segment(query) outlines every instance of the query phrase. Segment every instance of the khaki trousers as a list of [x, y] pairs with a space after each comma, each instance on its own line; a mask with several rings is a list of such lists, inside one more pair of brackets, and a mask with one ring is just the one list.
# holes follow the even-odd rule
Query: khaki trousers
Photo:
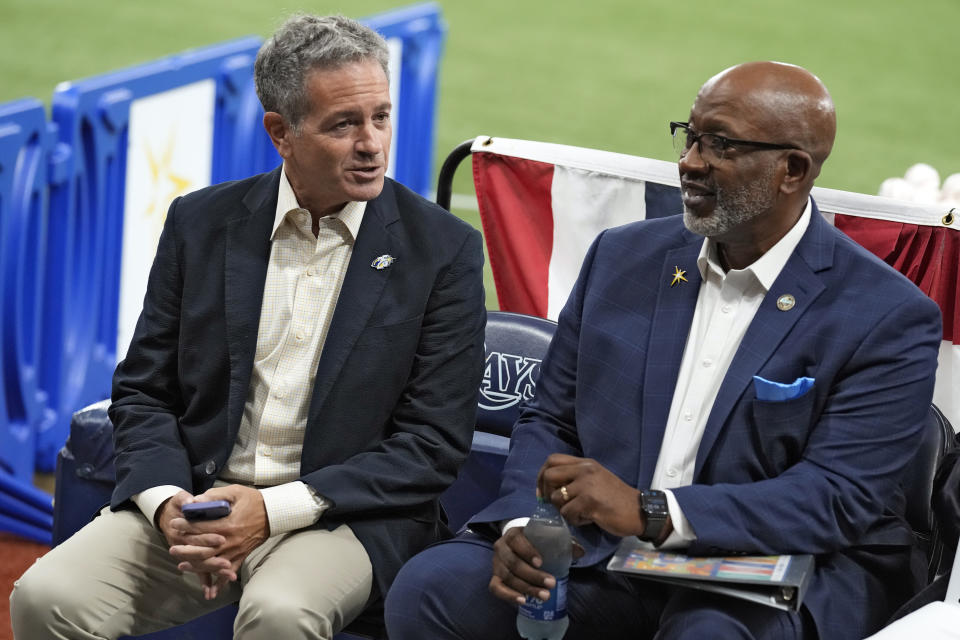
[[364, 549], [347, 525], [331, 531], [317, 527], [271, 537], [244, 560], [238, 579], [213, 601], [204, 601], [199, 577], [178, 571], [164, 538], [138, 510], [112, 512], [107, 508], [89, 524], [40, 559], [16, 583], [10, 597], [12, 626], [16, 640], [74, 639], [112, 639], [122, 635], [138, 635], [174, 626], [239, 600], [239, 612], [234, 625], [234, 637], [246, 640], [329, 639], [364, 610], [372, 589], [372, 566]]

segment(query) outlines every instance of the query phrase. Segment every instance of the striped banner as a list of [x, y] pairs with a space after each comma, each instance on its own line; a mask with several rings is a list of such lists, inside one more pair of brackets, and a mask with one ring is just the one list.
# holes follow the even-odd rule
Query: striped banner
[[[576, 279], [581, 264], [593, 239], [604, 229], [629, 222], [681, 213], [679, 178], [676, 163], [563, 145], [481, 136], [472, 145], [474, 183], [495, 283], [501, 309], [556, 319]], [[944, 333], [934, 400], [957, 430], [960, 426], [960, 237], [956, 216], [938, 206], [815, 187], [812, 194], [825, 218], [910, 279], [939, 305], [943, 314]]]

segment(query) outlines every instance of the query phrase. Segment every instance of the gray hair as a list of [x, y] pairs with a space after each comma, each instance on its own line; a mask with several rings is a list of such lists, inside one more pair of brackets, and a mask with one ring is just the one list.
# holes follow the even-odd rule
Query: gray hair
[[254, 75], [257, 94], [265, 111], [279, 113], [294, 132], [298, 132], [300, 124], [311, 108], [306, 89], [306, 77], [314, 69], [335, 69], [352, 62], [377, 61], [389, 80], [389, 54], [386, 42], [379, 34], [359, 22], [339, 15], [323, 17], [306, 14], [296, 14], [289, 18], [260, 48], [255, 62]]

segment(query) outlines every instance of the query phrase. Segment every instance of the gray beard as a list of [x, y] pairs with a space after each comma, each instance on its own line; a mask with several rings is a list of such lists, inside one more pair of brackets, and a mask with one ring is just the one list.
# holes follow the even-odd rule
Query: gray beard
[[722, 235], [770, 210], [774, 204], [775, 194], [770, 186], [776, 168], [771, 164], [757, 179], [733, 189], [717, 188], [715, 209], [706, 217], [695, 216], [684, 204], [684, 224], [691, 232], [707, 237], [714, 237]]

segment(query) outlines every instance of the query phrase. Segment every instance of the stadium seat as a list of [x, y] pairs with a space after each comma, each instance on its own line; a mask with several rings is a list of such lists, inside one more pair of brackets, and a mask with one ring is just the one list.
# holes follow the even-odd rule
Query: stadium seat
[[115, 482], [114, 453], [112, 436], [113, 428], [107, 415], [108, 400], [103, 400], [75, 412], [72, 417], [67, 442], [58, 454], [55, 473], [55, 488], [53, 522], [53, 546], [58, 545], [89, 521], [95, 513], [109, 502]]
[[[451, 528], [455, 530], [496, 496], [500, 475], [509, 445], [509, 436], [521, 402], [532, 397], [540, 363], [554, 333], [555, 323], [545, 319], [504, 312], [489, 312], [485, 339], [486, 367], [478, 398], [478, 419], [471, 453], [457, 480], [441, 498]], [[53, 543], [59, 544], [90, 520], [96, 512], [109, 502], [115, 480], [112, 428], [107, 412], [109, 401], [104, 400], [76, 412], [71, 421], [69, 438], [57, 459]], [[180, 627], [143, 636], [143, 640], [201, 639], [212, 640], [229, 639], [237, 605], [230, 605]], [[382, 621], [375, 614], [355, 620], [336, 640], [383, 637]]]
[[456, 481], [441, 497], [441, 503], [448, 517], [448, 526], [455, 531], [459, 530], [473, 514], [477, 513], [498, 495], [500, 476], [509, 447], [509, 439], [522, 402], [532, 397], [542, 361], [555, 331], [556, 323], [546, 319], [515, 313], [492, 311], [488, 313], [485, 337], [486, 364], [478, 398], [478, 418], [471, 451]]

